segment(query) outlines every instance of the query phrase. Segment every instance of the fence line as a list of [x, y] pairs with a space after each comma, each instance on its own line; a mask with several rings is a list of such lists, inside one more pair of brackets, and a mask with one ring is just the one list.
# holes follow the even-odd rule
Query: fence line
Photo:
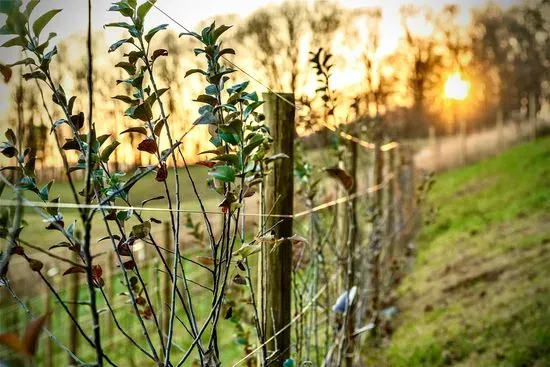
[[[94, 204], [55, 203], [24, 200], [22, 206], [27, 207], [44, 208], [91, 209], [103, 209], [126, 210], [142, 211], [165, 212], [175, 212], [195, 214], [212, 214], [223, 215], [223, 211], [204, 211], [198, 210], [174, 209], [155, 207], [116, 206], [110, 206]], [[391, 180], [395, 173], [390, 174], [386, 181], [381, 185], [374, 185], [362, 191], [352, 195], [346, 195], [318, 206], [309, 210], [290, 215], [253, 213], [241, 213], [240, 216], [261, 217], [290, 218], [296, 218], [307, 215], [326, 208], [343, 203], [355, 198], [364, 196], [380, 190]], [[17, 205], [17, 200], [12, 200], [0, 199], [0, 206], [7, 206], [11, 207]]]

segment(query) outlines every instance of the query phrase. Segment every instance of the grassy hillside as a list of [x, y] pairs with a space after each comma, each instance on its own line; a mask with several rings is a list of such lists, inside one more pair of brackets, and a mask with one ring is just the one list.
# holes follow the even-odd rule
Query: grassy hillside
[[396, 319], [396, 330], [383, 354], [372, 355], [369, 350], [364, 351], [371, 365], [382, 366], [550, 366], [550, 139], [546, 138], [514, 148], [495, 158], [461, 169], [439, 175], [426, 207], [434, 205], [438, 211], [432, 223], [425, 227], [418, 240], [418, 256], [411, 272], [401, 285], [399, 307], [402, 312]]

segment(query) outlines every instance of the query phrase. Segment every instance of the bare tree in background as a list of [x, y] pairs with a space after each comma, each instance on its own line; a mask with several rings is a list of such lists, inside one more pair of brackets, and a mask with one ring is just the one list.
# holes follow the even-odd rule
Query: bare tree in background
[[415, 34], [410, 22], [415, 17], [422, 16], [426, 22], [433, 23], [433, 17], [431, 13], [412, 6], [406, 6], [401, 8], [401, 17], [402, 23], [405, 33], [405, 50], [402, 50], [406, 56], [409, 67], [407, 81], [408, 87], [412, 95], [412, 119], [408, 121], [405, 132], [408, 135], [413, 132], [422, 131], [422, 126], [426, 127], [427, 110], [426, 99], [430, 91], [434, 91], [434, 86], [438, 84], [441, 78], [440, 67], [442, 63], [442, 56], [438, 46], [437, 40], [430, 36], [423, 36]]

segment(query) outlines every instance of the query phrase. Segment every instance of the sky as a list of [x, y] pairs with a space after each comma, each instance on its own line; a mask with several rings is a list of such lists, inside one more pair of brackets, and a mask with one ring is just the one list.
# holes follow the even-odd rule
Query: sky
[[[172, 0], [157, 0], [157, 6], [162, 9], [180, 23], [187, 27], [192, 28], [201, 20], [223, 14], [233, 13], [245, 17], [259, 7], [274, 3], [281, 2], [281, 0], [208, 0], [196, 1]], [[342, 5], [349, 8], [366, 7], [380, 7], [383, 13], [382, 34], [381, 44], [385, 46], [387, 53], [391, 52], [396, 46], [401, 34], [399, 19], [399, 8], [405, 4], [413, 4], [419, 6], [428, 6], [436, 10], [451, 2], [460, 5], [461, 9], [460, 19], [464, 24], [468, 23], [471, 8], [481, 6], [484, 2], [480, 0], [459, 0], [453, 1], [421, 0], [339, 0]], [[57, 41], [85, 31], [87, 24], [87, 0], [43, 0], [35, 10], [33, 14], [43, 14], [47, 9], [62, 8], [63, 12], [56, 16], [43, 33], [55, 32], [59, 35]], [[100, 30], [104, 24], [119, 20], [120, 14], [107, 11], [113, 0], [93, 0], [92, 6], [93, 10], [92, 20], [94, 29]], [[152, 9], [148, 18], [151, 25], [167, 23], [177, 31], [181, 31], [180, 27], [174, 24], [156, 9]], [[0, 62], [5, 63], [13, 62], [18, 56], [16, 48], [8, 49], [0, 49]], [[0, 115], [6, 110], [9, 98], [9, 88], [4, 84], [0, 84]], [[120, 30], [109, 28], [104, 31], [108, 41], [115, 41], [119, 38]], [[520, 0], [492, 0], [500, 5], [505, 6], [518, 2]], [[6, 18], [0, 17], [0, 26]], [[4, 42], [6, 37], [0, 37], [0, 42]]]

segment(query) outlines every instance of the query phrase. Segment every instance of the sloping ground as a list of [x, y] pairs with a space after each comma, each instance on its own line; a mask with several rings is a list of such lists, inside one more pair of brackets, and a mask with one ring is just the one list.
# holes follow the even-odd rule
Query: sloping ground
[[365, 350], [367, 365], [375, 366], [550, 366], [550, 139], [546, 138], [533, 143], [523, 144], [489, 160], [438, 176], [426, 207], [433, 205], [437, 210], [432, 223], [426, 226], [418, 240], [418, 255], [410, 273], [401, 285], [399, 307], [402, 312], [395, 321], [395, 331], [382, 353]]

